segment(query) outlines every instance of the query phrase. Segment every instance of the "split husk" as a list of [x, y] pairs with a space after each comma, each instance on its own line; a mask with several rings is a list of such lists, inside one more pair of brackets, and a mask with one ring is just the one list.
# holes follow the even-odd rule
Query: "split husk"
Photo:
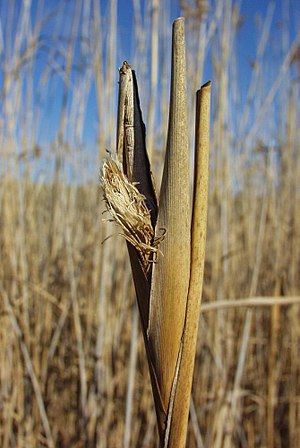
[[184, 19], [178, 18], [173, 25], [170, 106], [166, 154], [159, 203], [159, 208], [145, 143], [145, 127], [143, 123], [135, 74], [126, 61], [120, 70], [117, 145], [116, 155], [104, 163], [101, 182], [107, 207], [115, 221], [120, 224], [127, 241], [136, 291], [155, 404], [161, 447], [185, 447], [188, 417], [203, 279], [206, 234], [209, 144], [210, 81], [197, 93], [194, 188], [191, 211], [189, 188], [190, 183], [189, 166], [188, 131], [184, 29]]

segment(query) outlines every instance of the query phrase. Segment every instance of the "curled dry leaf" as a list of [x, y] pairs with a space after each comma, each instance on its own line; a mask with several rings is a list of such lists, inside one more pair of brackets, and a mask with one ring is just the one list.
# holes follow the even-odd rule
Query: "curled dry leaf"
[[120, 70], [117, 139], [117, 154], [104, 162], [101, 180], [106, 206], [114, 221], [119, 224], [127, 243], [139, 309], [154, 399], [161, 448], [181, 448], [185, 446], [194, 361], [196, 346], [204, 266], [207, 208], [210, 83], [202, 87], [197, 98], [194, 193], [192, 202], [189, 195], [190, 189], [185, 51], [184, 34], [184, 22], [182, 18], [175, 20], [173, 28], [170, 105], [167, 144], [159, 207], [146, 148], [145, 127], [143, 123], [135, 74], [126, 61]]

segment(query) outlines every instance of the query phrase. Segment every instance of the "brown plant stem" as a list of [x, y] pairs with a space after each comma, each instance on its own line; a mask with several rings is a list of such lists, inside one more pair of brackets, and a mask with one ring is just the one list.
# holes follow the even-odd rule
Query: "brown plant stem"
[[198, 329], [203, 280], [205, 253], [207, 218], [209, 158], [209, 133], [210, 111], [210, 91], [211, 83], [207, 82], [197, 93], [195, 167], [193, 209], [191, 231], [191, 266], [189, 290], [188, 295], [184, 331], [182, 339], [182, 353], [175, 396], [169, 439], [167, 447], [179, 448], [185, 446], [190, 400], [190, 394], [191, 390]]

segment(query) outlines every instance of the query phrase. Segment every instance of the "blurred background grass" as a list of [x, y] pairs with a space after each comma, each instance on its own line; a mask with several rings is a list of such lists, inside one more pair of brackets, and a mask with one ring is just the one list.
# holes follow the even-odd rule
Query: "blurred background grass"
[[[171, 22], [179, 12], [186, 18], [186, 34], [191, 148], [193, 131], [195, 91], [210, 76], [213, 82], [208, 238], [203, 303], [257, 297], [298, 296], [300, 290], [299, 91], [300, 67], [299, 4], [293, 1], [253, 2], [222, 0], [173, 2], [153, 0], [127, 2], [86, 0], [24, 1], [0, 2], [0, 139], [1, 143], [0, 224], [0, 447], [155, 447], [157, 438], [154, 412], [144, 351], [135, 305], [135, 298], [125, 243], [119, 236], [101, 243], [109, 235], [118, 232], [109, 222], [102, 222], [103, 205], [98, 183], [98, 171], [106, 150], [114, 150], [118, 68], [127, 58], [137, 73], [147, 132], [147, 144], [158, 186], [160, 182], [168, 116]], [[300, 340], [299, 305], [238, 307], [206, 311], [201, 314], [187, 447], [300, 447]]]

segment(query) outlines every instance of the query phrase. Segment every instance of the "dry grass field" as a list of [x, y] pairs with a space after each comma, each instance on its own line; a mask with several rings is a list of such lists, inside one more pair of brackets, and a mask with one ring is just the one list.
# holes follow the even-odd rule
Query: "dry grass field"
[[[1, 2], [0, 31], [0, 149], [1, 153], [0, 204], [0, 444], [1, 448], [70, 447], [109, 448], [156, 447], [158, 438], [149, 378], [126, 245], [121, 237], [104, 238], [120, 231], [102, 213], [104, 207], [99, 184], [99, 169], [106, 149], [114, 148], [117, 86], [120, 36], [116, 0], [109, 1], [104, 9], [97, 0], [75, 0], [71, 2], [58, 1], [51, 16], [40, 1], [32, 14], [30, 2]], [[300, 125], [300, 35], [291, 38], [287, 31], [294, 18], [283, 9], [298, 2], [280, 1], [281, 24], [275, 36], [271, 34], [275, 5], [270, 2], [263, 17], [257, 18], [255, 58], [251, 63], [249, 87], [239, 73], [239, 34], [244, 26], [238, 5], [230, 0], [195, 1], [181, 1], [182, 13], [186, 19], [187, 65], [190, 123], [195, 122], [193, 116], [195, 92], [204, 81], [205, 65], [211, 65], [212, 91], [212, 118], [208, 231], [203, 294], [190, 414], [187, 447], [227, 448], [236, 447], [300, 447]], [[133, 43], [131, 64], [137, 74], [147, 131], [148, 146], [157, 186], [160, 182], [168, 115], [171, 22], [169, 18], [170, 2], [148, 1], [144, 12], [138, 0], [133, 2], [134, 28], [130, 31]], [[86, 144], [85, 125], [95, 120], [95, 142]], [[56, 118], [47, 121], [48, 106], [52, 103]], [[95, 101], [95, 111], [89, 109], [91, 95]]]

